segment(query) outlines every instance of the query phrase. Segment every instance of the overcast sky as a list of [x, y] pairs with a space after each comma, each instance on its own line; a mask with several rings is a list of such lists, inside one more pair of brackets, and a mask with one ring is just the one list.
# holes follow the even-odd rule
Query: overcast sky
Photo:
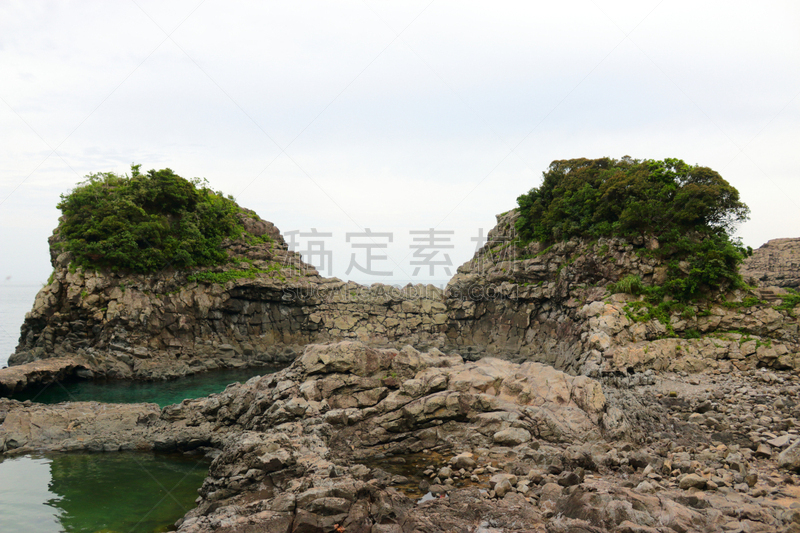
[[[408, 1], [268, 2], [77, 1], [73, 2], [1, 2], [0, 15], [0, 283], [41, 283], [50, 273], [47, 238], [57, 223], [59, 198], [88, 173], [98, 171], [127, 172], [132, 161], [146, 169], [169, 167], [184, 177], [202, 177], [283, 230], [331, 232], [324, 246], [333, 252], [333, 275], [365, 281], [400, 282], [448, 278], [442, 267], [413, 276], [411, 230], [449, 230], [451, 271], [472, 256], [478, 231], [492, 228], [497, 214], [514, 207], [517, 196], [540, 184], [542, 172], [552, 160], [579, 157], [679, 158], [713, 168], [739, 189], [753, 216], [738, 232], [745, 244], [755, 247], [774, 237], [800, 237], [800, 10], [798, 2], [607, 1], [523, 2]], [[352, 253], [365, 253], [345, 241], [347, 232], [392, 232], [387, 261], [373, 263], [374, 270], [391, 271], [392, 276], [366, 276], [355, 270], [346, 275]]]

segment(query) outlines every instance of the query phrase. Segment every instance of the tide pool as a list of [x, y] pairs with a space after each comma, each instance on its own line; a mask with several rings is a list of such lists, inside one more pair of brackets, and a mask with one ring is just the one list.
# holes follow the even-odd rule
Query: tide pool
[[0, 459], [0, 530], [4, 533], [53, 532], [80, 533], [148, 533], [174, 530], [173, 524], [193, 507], [209, 465], [207, 460], [195, 457], [136, 453], [108, 453], [104, 454], [62, 454], [34, 455]]
[[156, 403], [161, 407], [180, 402], [184, 399], [198, 398], [223, 391], [227, 385], [236, 382], [243, 382], [255, 376], [277, 372], [280, 367], [249, 367], [251, 368], [216, 370], [192, 375], [167, 381], [74, 381], [53, 383], [41, 388], [30, 390], [11, 397], [17, 400], [30, 400], [41, 403], [51, 404], [69, 401], [96, 401], [110, 403], [128, 403], [149, 402]]

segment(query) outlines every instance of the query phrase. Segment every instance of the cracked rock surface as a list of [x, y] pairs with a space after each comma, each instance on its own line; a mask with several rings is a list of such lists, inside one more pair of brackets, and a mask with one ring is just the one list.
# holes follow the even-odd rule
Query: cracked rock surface
[[296, 362], [283, 371], [230, 386], [222, 393], [158, 409], [153, 404], [107, 405], [92, 402], [48, 406], [4, 400], [0, 404], [0, 445], [6, 455], [37, 450], [151, 449], [209, 454], [214, 457], [196, 505], [177, 525], [181, 532], [501, 532], [581, 532], [800, 531], [798, 396], [800, 382], [796, 373], [774, 371], [638, 374], [600, 381], [564, 373], [539, 363], [518, 364], [491, 358], [470, 362], [438, 350], [378, 349], [350, 341], [326, 345], [310, 345]]

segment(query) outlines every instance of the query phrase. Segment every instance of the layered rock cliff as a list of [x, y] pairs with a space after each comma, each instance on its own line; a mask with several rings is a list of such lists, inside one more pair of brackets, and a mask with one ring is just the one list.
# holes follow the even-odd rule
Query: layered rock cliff
[[51, 256], [54, 272], [49, 283], [39, 293], [21, 329], [20, 343], [9, 361], [12, 366], [43, 359], [62, 358], [97, 375], [118, 378], [162, 378], [231, 365], [292, 362], [301, 347], [313, 341], [355, 338], [381, 345], [401, 343], [442, 345], [447, 314], [439, 288], [420, 285], [403, 289], [381, 285], [365, 286], [322, 277], [296, 253], [289, 251], [279, 231], [270, 223], [251, 216], [240, 217], [250, 235], [270, 237], [266, 242], [252, 243], [245, 239], [227, 239], [223, 244], [231, 260], [221, 267], [186, 270], [165, 269], [152, 276], [87, 270], [72, 267], [70, 253], [57, 253], [58, 229], [51, 239]]
[[754, 251], [752, 256], [746, 259], [742, 265], [741, 272], [745, 278], [763, 287], [800, 288], [800, 238], [783, 238], [781, 239], [772, 239]]
[[727, 371], [765, 366], [775, 368], [800, 368], [800, 338], [797, 302], [788, 292], [769, 288], [714, 295], [705, 301], [697, 301], [669, 315], [651, 319], [645, 298], [622, 293], [612, 294], [613, 283], [633, 274], [645, 285], [658, 284], [664, 281], [667, 267], [656, 258], [642, 252], [659, 246], [658, 240], [627, 240], [602, 238], [592, 241], [575, 239], [544, 248], [539, 242], [517, 247], [514, 231], [515, 210], [498, 217], [498, 225], [490, 232], [487, 244], [453, 276], [445, 294], [449, 313], [447, 339], [466, 354], [496, 353], [518, 360], [544, 361], [560, 369], [583, 374], [626, 373], [649, 369], [697, 372], [709, 368]]
[[[800, 368], [800, 338], [796, 299], [781, 289], [763, 289], [719, 295], [705, 302], [696, 302], [669, 316], [651, 317], [643, 297], [610, 293], [611, 283], [635, 274], [644, 284], [659, 284], [664, 278], [667, 268], [645, 250], [659, 246], [657, 240], [635, 241], [607, 238], [593, 241], [574, 239], [545, 248], [536, 242], [519, 247], [513, 232], [516, 210], [498, 216], [498, 223], [474, 258], [459, 268], [444, 292], [432, 286], [365, 286], [322, 277], [296, 253], [290, 252], [276, 227], [251, 215], [242, 218], [250, 234], [270, 236], [255, 244], [243, 238], [223, 242], [231, 260], [225, 266], [188, 271], [165, 270], [155, 275], [133, 275], [72, 269], [69, 254], [57, 252], [58, 230], [52, 239], [54, 273], [51, 282], [41, 290], [22, 327], [20, 343], [10, 361], [12, 365], [56, 357], [87, 375], [144, 379], [170, 377], [224, 366], [292, 361], [307, 343], [350, 339], [376, 346], [412, 346], [457, 351], [470, 360], [489, 354], [517, 361], [540, 361], [572, 373], [596, 376], [656, 369], [697, 372], [705, 369]], [[28, 382], [21, 378], [4, 389], [23, 388]]]

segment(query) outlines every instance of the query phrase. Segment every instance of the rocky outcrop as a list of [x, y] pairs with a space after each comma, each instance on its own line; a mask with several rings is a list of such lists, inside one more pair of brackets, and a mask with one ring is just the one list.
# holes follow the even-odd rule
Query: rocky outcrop
[[16, 392], [20, 392], [27, 388], [50, 384], [54, 382], [76, 377], [89, 378], [93, 377], [91, 371], [73, 359], [69, 358], [55, 358], [37, 361], [22, 365], [3, 369], [0, 373], [0, 396], [10, 396]]
[[244, 239], [224, 241], [231, 260], [228, 264], [214, 268], [189, 271], [164, 270], [152, 276], [108, 272], [91, 272], [72, 267], [70, 253], [58, 253], [58, 229], [51, 239], [51, 254], [54, 270], [50, 283], [40, 291], [22, 327], [19, 346], [9, 360], [11, 366], [56, 357], [70, 357], [99, 377], [149, 379], [168, 378], [221, 367], [255, 364], [291, 362], [307, 343], [351, 338], [377, 345], [443, 345], [447, 316], [441, 290], [429, 285], [410, 286], [403, 289], [377, 284], [371, 287], [320, 277], [313, 267], [303, 262], [298, 254], [290, 251], [275, 226], [252, 215], [241, 217], [250, 234], [263, 238], [259, 243]]
[[595, 355], [583, 369], [595, 368], [602, 372], [638, 372], [648, 369], [695, 373], [711, 369], [727, 372], [765, 367], [781, 369], [800, 369], [800, 344], [798, 340], [798, 320], [789, 313], [781, 313], [761, 300], [752, 306], [728, 307], [712, 303], [700, 314], [689, 317], [673, 316], [670, 321], [671, 331], [669, 337], [665, 325], [658, 321], [638, 322], [631, 308], [638, 300], [627, 295], [615, 295], [606, 303], [594, 302], [581, 308], [578, 315], [587, 317], [589, 328], [586, 342]]
[[35, 451], [92, 451], [151, 450], [159, 439], [151, 426], [159, 419], [160, 410], [156, 404], [106, 404], [95, 402], [70, 402], [51, 406], [5, 399], [0, 399], [0, 449], [8, 453], [20, 454]]
[[[306, 425], [311, 418], [340, 428], [334, 440], [341, 441], [345, 453], [354, 446], [390, 454], [398, 446], [415, 451], [458, 437], [440, 435], [435, 426], [449, 421], [465, 427], [459, 435], [490, 446], [497, 433], [510, 428], [523, 429], [528, 441], [538, 437], [555, 442], [600, 439], [606, 402], [598, 382], [582, 376], [572, 376], [537, 363], [514, 364], [497, 358], [465, 363], [459, 355], [446, 355], [435, 349], [423, 354], [409, 346], [399, 350], [371, 348], [360, 342], [346, 341], [329, 345], [309, 345], [298, 362], [277, 374], [253, 379], [243, 385], [232, 385], [222, 394], [165, 408], [160, 419], [170, 424], [153, 425], [155, 417], [145, 414], [157, 408], [151, 403], [141, 408], [150, 435], [168, 433], [173, 436], [173, 447], [186, 448], [188, 440], [210, 441], [213, 428], [221, 425], [258, 431], [300, 418]], [[83, 427], [79, 414], [94, 420], [92, 428], [84, 430], [105, 444], [107, 435], [120, 433], [97, 413], [116, 413], [117, 406], [86, 402], [46, 406], [4, 399], [4, 409], [32, 422], [23, 425], [8, 415], [2, 428], [8, 442], [16, 442], [40, 450], [63, 451], [70, 427]], [[175, 430], [193, 428], [175, 442]], [[119, 445], [132, 446], [130, 440]]]
[[[221, 450], [201, 491], [201, 504], [181, 522], [182, 531], [308, 530], [329, 531], [337, 525], [351, 531], [377, 524], [430, 523], [429, 514], [412, 509], [413, 502], [400, 493], [370, 481], [371, 471], [357, 463], [381, 455], [421, 452], [427, 447], [490, 446], [494, 443], [534, 445], [543, 442], [595, 441], [602, 437], [605, 400], [600, 385], [591, 379], [568, 375], [535, 363], [518, 365], [494, 358], [473, 364], [435, 350], [423, 354], [409, 347], [398, 350], [376, 350], [356, 341], [308, 346], [300, 360], [281, 372], [229, 387], [224, 393], [164, 408], [161, 412], [152, 404], [106, 405], [90, 402], [45, 406], [8, 400], [0, 400], [0, 451], [17, 454], [33, 451], [117, 450], [126, 449], [174, 451], [213, 446]], [[485, 510], [484, 518], [498, 511], [475, 490], [465, 501], [476, 500], [475, 511]], [[455, 509], [449, 511], [452, 524], [463, 524], [464, 514]], [[533, 509], [525, 509], [518, 515], [538, 519]]]
[[166, 270], [152, 277], [71, 270], [69, 254], [56, 254], [58, 234], [53, 238], [53, 281], [41, 290], [23, 326], [20, 344], [9, 362], [17, 364], [54, 357], [69, 357], [99, 377], [150, 379], [178, 376], [219, 367], [266, 363], [289, 363], [310, 343], [355, 339], [373, 346], [453, 349], [469, 360], [489, 355], [511, 360], [543, 362], [570, 373], [594, 376], [652, 369], [695, 372], [710, 368], [800, 368], [800, 311], [784, 305], [777, 288], [729, 294], [676, 311], [671, 316], [646, 319], [648, 304], [641, 298], [609, 293], [610, 284], [633, 274], [645, 285], [662, 283], [667, 268], [645, 251], [659, 247], [657, 239], [570, 240], [545, 248], [540, 243], [519, 244], [514, 235], [515, 210], [498, 217], [498, 223], [474, 258], [460, 267], [445, 291], [422, 285], [399, 288], [377, 284], [370, 287], [322, 277], [288, 248], [273, 224], [246, 216], [252, 234], [270, 237], [258, 243], [243, 239], [224, 242], [232, 261], [221, 267], [190, 272]]
[[741, 266], [741, 272], [743, 276], [754, 284], [764, 287], [800, 288], [800, 238], [783, 238], [781, 239], [773, 239], [764, 244], [753, 252], [752, 256], [746, 259]]
[[656, 258], [642, 252], [659, 246], [657, 240], [628, 241], [601, 238], [596, 241], [570, 240], [545, 248], [537, 242], [519, 246], [514, 233], [515, 210], [498, 217], [498, 224], [489, 234], [487, 244], [459, 270], [447, 287], [446, 300], [449, 313], [447, 339], [468, 357], [490, 353], [516, 360], [537, 360], [570, 372], [594, 375], [625, 373], [649, 369], [696, 372], [707, 369], [800, 368], [800, 309], [786, 309], [770, 289], [722, 295], [717, 299], [697, 303], [668, 317], [645, 319], [648, 307], [643, 297], [609, 293], [609, 284], [631, 275], [638, 276], [644, 285], [661, 283], [667, 270]]
[[[242, 427], [236, 438], [218, 437], [224, 443], [200, 492], [199, 506], [179, 522], [179, 531], [197, 533], [209, 531], [420, 531], [550, 531], [717, 531], [721, 530], [790, 531], [796, 516], [790, 506], [797, 498], [794, 476], [779, 469], [773, 454], [799, 438], [789, 431], [799, 418], [794, 403], [776, 400], [794, 397], [800, 388], [797, 377], [759, 371], [753, 375], [656, 378], [653, 384], [622, 389], [607, 397], [595, 380], [570, 376], [534, 363], [517, 364], [496, 360], [472, 363], [435, 351], [377, 350], [356, 342], [310, 347], [289, 370], [232, 387], [211, 399], [190, 401], [164, 410], [163, 417], [194, 428], [212, 420], [216, 425]], [[409, 482], [420, 484], [414, 500], [397, 488]], [[551, 414], [563, 429], [542, 432]], [[427, 490], [435, 497], [426, 502], [414, 501]], [[423, 473], [407, 467], [421, 459]], [[738, 433], [746, 426], [758, 430], [749, 435]], [[404, 466], [401, 474], [393, 473], [392, 464]]]
[[[214, 457], [196, 505], [177, 525], [182, 533], [260, 531], [356, 532], [529, 531], [792, 531], [798, 480], [785, 459], [796, 449], [800, 383], [796, 375], [758, 370], [729, 375], [706, 373], [691, 377], [672, 374], [655, 375], [649, 384], [605, 388], [590, 378], [570, 375], [536, 363], [518, 364], [496, 359], [471, 362], [435, 350], [375, 349], [357, 341], [308, 346], [301, 357], [286, 370], [230, 386], [225, 392], [167, 407], [159, 412], [155, 404], [115, 405], [84, 403], [45, 406], [0, 399], [0, 449], [12, 454], [41, 450], [105, 450], [128, 449], [207, 452]], [[428, 501], [417, 501], [428, 491]]]

